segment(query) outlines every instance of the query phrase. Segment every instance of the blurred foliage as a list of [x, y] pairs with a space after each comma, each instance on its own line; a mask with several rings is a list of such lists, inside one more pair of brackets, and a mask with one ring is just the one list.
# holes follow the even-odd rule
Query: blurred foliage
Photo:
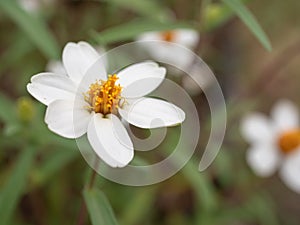
[[[205, 225], [248, 224], [275, 225], [280, 224], [295, 225], [299, 224], [299, 196], [291, 192], [279, 182], [276, 177], [263, 180], [254, 176], [245, 163], [245, 143], [240, 139], [237, 121], [243, 113], [258, 107], [266, 111], [273, 100], [284, 95], [299, 103], [299, 65], [292, 62], [300, 56], [285, 50], [292, 41], [299, 39], [299, 14], [295, 1], [250, 1], [228, 0], [217, 1], [181, 0], [154, 1], [150, 0], [56, 1], [37, 1], [42, 3], [38, 12], [29, 12], [22, 8], [17, 0], [0, 0], [0, 89], [0, 224], [7, 225], [11, 224], [22, 225], [67, 224], [74, 223], [78, 219], [83, 197], [90, 217], [84, 224], [122, 224], [126, 225], [145, 224], [190, 224]], [[90, 176], [90, 169], [81, 156], [74, 140], [66, 140], [50, 132], [44, 123], [45, 107], [29, 97], [25, 87], [31, 76], [44, 70], [49, 60], [60, 59], [60, 52], [66, 42], [85, 40], [111, 48], [121, 42], [131, 41], [138, 35], [147, 31], [160, 31], [186, 27], [201, 30], [201, 48], [195, 50], [214, 70], [228, 100], [229, 124], [223, 148], [211, 167], [204, 172], [198, 173], [198, 163], [205, 145], [205, 139], [209, 131], [209, 112], [202, 108], [206, 105], [204, 95], [200, 93], [194, 97], [195, 104], [199, 106], [202, 124], [201, 139], [195, 156], [177, 175], [161, 183], [147, 187], [127, 187], [113, 183], [101, 177], [96, 177], [94, 188], [88, 188], [84, 183]], [[264, 81], [265, 73], [261, 72], [274, 67], [274, 63], [281, 66], [276, 73], [266, 73], [271, 79]], [[271, 39], [274, 52], [270, 53], [264, 50], [257, 40], [267, 49], [272, 49], [269, 40], [259, 23], [265, 28]], [[173, 143], [169, 143], [161, 148], [165, 154]], [[258, 91], [251, 91], [258, 84], [263, 81]], [[283, 64], [280, 56], [287, 59]], [[238, 16], [248, 29], [239, 21]]]

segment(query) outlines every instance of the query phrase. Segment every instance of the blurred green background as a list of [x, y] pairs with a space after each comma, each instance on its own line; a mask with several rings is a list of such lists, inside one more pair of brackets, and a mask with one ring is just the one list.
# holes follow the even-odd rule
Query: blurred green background
[[[200, 31], [201, 43], [196, 51], [214, 72], [223, 90], [228, 106], [228, 126], [224, 144], [217, 158], [205, 172], [198, 172], [198, 163], [209, 132], [209, 125], [203, 130], [195, 157], [175, 176], [159, 184], [143, 187], [128, 187], [111, 182], [99, 176], [96, 179], [95, 189], [101, 189], [108, 199], [119, 224], [130, 225], [149, 224], [166, 225], [199, 224], [210, 225], [274, 225], [278, 224], [298, 225], [300, 221], [300, 196], [287, 188], [276, 175], [266, 179], [256, 177], [246, 164], [245, 155], [247, 145], [239, 133], [239, 119], [249, 110], [258, 110], [268, 113], [272, 105], [278, 98], [286, 97], [299, 104], [300, 17], [298, 0], [248, 1], [236, 1], [180, 0], [152, 1], [144, 0], [62, 1], [40, 0], [38, 9], [31, 11], [25, 10], [17, 0], [0, 0], [0, 165], [0, 224], [29, 225], [77, 224], [82, 198], [82, 191], [91, 174], [91, 170], [77, 149], [75, 141], [63, 139], [49, 131], [44, 122], [45, 107], [30, 97], [26, 90], [26, 86], [31, 76], [45, 70], [48, 60], [59, 60], [63, 46], [68, 42], [84, 40], [96, 45], [103, 45], [108, 49], [133, 40], [138, 35], [146, 31], [167, 30], [184, 27], [190, 27]], [[87, 218], [83, 224], [108, 224], [97, 221], [96, 217], [110, 214], [108, 203], [96, 192], [88, 194], [100, 211], [89, 212], [92, 219]], [[205, 103], [205, 96], [199, 92], [193, 99], [199, 108], [201, 121], [208, 121], [210, 117], [209, 112], [201, 111], [201, 105]], [[272, 46], [272, 51], [268, 51], [269, 45], [267, 39], [248, 16], [243, 4], [251, 11], [267, 35]]]

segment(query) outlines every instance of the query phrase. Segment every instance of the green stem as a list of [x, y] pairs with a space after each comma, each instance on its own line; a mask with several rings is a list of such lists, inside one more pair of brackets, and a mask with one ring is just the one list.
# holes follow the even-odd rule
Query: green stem
[[[82, 197], [81, 204], [79, 214], [76, 225], [84, 225], [86, 221], [87, 213], [87, 207], [83, 198]], [[92, 169], [92, 173], [90, 177], [89, 183], [88, 183], [87, 187], [90, 191], [93, 187], [96, 179], [96, 174], [97, 174], [95, 169]], [[97, 168], [99, 164], [99, 162], [97, 159], [95, 165], [96, 167], [94, 168]]]

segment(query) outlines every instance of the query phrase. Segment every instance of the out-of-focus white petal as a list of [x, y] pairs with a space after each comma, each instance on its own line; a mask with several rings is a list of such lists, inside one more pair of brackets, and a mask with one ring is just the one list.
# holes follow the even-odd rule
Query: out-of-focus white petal
[[52, 102], [59, 99], [74, 99], [77, 87], [76, 87], [75, 83], [66, 76], [62, 76], [51, 73], [41, 73], [36, 75], [31, 78], [31, 83], [28, 84], [27, 87], [28, 92], [34, 97], [41, 102], [46, 105], [48, 105]]
[[61, 61], [57, 61], [51, 60], [47, 63], [46, 67], [46, 71], [48, 71], [58, 75], [67, 75], [67, 73]]
[[166, 63], [171, 65], [177, 68], [186, 70], [192, 64], [194, 57], [194, 53], [190, 52], [189, 50], [182, 46], [177, 44], [166, 42], [159, 42], [155, 43], [150, 44], [152, 45], [147, 45], [147, 43], [144, 44], [144, 47], [147, 48], [152, 57], [157, 61]]
[[41, 3], [39, 0], [18, 0], [18, 2], [22, 8], [26, 11], [30, 13], [35, 13], [39, 11], [41, 7], [42, 4]]
[[119, 108], [119, 112], [122, 117], [131, 124], [138, 127], [143, 128], [154, 128], [172, 126], [179, 124], [183, 122], [185, 118], [185, 114], [183, 110], [176, 106], [168, 102], [162, 100], [151, 98], [141, 98], [131, 102], [130, 101], [121, 108]]
[[174, 42], [178, 44], [182, 45], [188, 48], [192, 48], [196, 47], [196, 46], [198, 42], [200, 37], [198, 33], [194, 30], [190, 29], [178, 29], [174, 31]]
[[143, 62], [141, 63], [134, 64], [122, 70], [117, 74], [119, 78], [118, 83], [123, 87], [122, 96], [126, 98], [135, 98], [144, 96], [148, 94], [154, 90], [160, 85], [164, 78], [166, 74], [166, 69], [163, 67], [159, 67], [158, 63], [150, 62]]
[[66, 138], [76, 138], [81, 136], [87, 132], [87, 128], [90, 120], [91, 120], [91, 114], [84, 108], [87, 106], [85, 102], [81, 101], [58, 100], [49, 104], [46, 113], [45, 117], [45, 121], [48, 125], [48, 128], [55, 133]]
[[260, 113], [253, 113], [244, 117], [241, 122], [241, 132], [243, 136], [247, 141], [256, 143], [257, 142], [271, 142], [274, 137], [275, 133], [274, 129], [271, 122], [269, 121], [267, 117]]
[[280, 156], [279, 153], [275, 147], [270, 144], [266, 143], [264, 144], [257, 144], [252, 146], [247, 152], [247, 156], [246, 158], [248, 163], [255, 173], [259, 176], [266, 177], [272, 175], [275, 171], [279, 163]]
[[99, 55], [94, 48], [87, 43], [85, 42], [79, 42], [78, 44], [69, 42], [65, 47], [63, 51], [62, 60], [63, 58], [63, 63], [68, 75], [74, 82], [78, 83], [80, 82], [87, 71], [92, 65], [97, 66], [98, 72], [101, 76], [101, 74], [106, 74], [105, 69], [103, 64], [99, 63], [94, 64], [98, 59], [100, 57]]
[[296, 128], [300, 125], [299, 122], [299, 115], [298, 111], [296, 107], [291, 101], [287, 100], [280, 100], [280, 101], [276, 103], [271, 112], [273, 118], [275, 122], [276, 127], [280, 130], [286, 130]]
[[300, 193], [300, 149], [299, 149], [294, 152], [289, 154], [288, 154], [282, 164], [282, 167], [279, 173], [282, 179], [287, 186], [294, 191], [298, 193]]
[[138, 36], [137, 41], [148, 41], [159, 40], [163, 40], [163, 36], [161, 32], [146, 32]]
[[122, 124], [120, 120], [114, 115], [110, 114], [107, 118], [103, 118], [102, 114], [96, 113], [89, 124], [87, 133], [88, 139], [92, 147], [98, 156], [105, 162], [112, 167], [123, 167], [127, 165], [132, 159], [134, 155], [133, 145], [129, 136], [125, 128]]
[[[186, 48], [190, 49], [195, 48], [199, 40], [199, 34], [195, 30], [189, 29], [176, 29], [171, 31], [173, 34], [173, 40], [169, 42], [164, 40], [164, 32], [149, 32], [142, 34], [144, 35], [139, 36], [138, 41], [152, 41], [152, 42], [148, 44], [145, 42], [142, 46], [149, 51], [154, 60], [168, 63], [176, 67], [182, 68], [186, 68], [192, 64], [193, 54], [187, 51]], [[154, 41], [159, 41], [155, 43]]]

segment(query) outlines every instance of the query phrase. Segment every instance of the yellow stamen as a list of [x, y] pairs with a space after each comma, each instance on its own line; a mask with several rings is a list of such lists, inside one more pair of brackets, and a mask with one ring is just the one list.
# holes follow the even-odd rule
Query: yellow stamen
[[163, 40], [169, 42], [173, 42], [175, 38], [175, 32], [173, 31], [165, 31], [164, 33], [163, 31], [161, 35]]
[[119, 102], [121, 98], [120, 94], [123, 88], [119, 85], [120, 84], [116, 85], [116, 81], [119, 79], [116, 74], [112, 75], [109, 75], [107, 80], [105, 81], [97, 81], [94, 83], [90, 85], [90, 89], [89, 90], [85, 95], [85, 101], [87, 101], [90, 105], [90, 109], [96, 113], [101, 113], [104, 115], [112, 113], [116, 113], [115, 112], [118, 107]]
[[278, 140], [278, 144], [280, 148], [281, 151], [286, 154], [289, 153], [290, 153], [296, 150], [300, 147], [300, 129], [295, 129], [293, 130], [287, 131], [281, 134]]

